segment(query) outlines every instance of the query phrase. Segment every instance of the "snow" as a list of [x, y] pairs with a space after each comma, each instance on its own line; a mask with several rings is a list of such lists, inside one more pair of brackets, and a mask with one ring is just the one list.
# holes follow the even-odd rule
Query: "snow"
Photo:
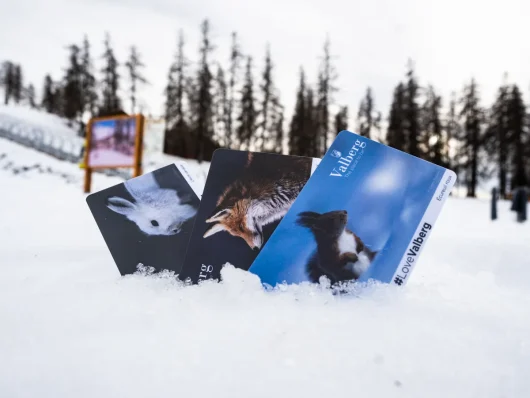
[[0, 120], [5, 119], [22, 122], [28, 126], [33, 127], [65, 137], [70, 137], [74, 139], [78, 136], [78, 126], [76, 123], [69, 127], [67, 120], [55, 115], [36, 109], [29, 108], [28, 106], [22, 105], [11, 104], [7, 105], [0, 105]]
[[109, 126], [104, 126], [96, 125], [92, 130], [92, 136], [94, 140], [102, 140], [111, 136], [115, 134], [115, 129], [113, 126], [107, 127]]
[[[528, 254], [530, 223], [516, 224], [508, 202], [499, 202], [499, 220], [490, 222], [488, 201], [449, 198], [410, 282], [403, 288], [386, 285], [361, 286], [354, 296], [332, 296], [327, 289], [306, 285], [284, 287], [273, 292], [265, 292], [254, 275], [227, 267], [223, 282], [183, 287], [169, 275], [157, 277], [146, 275], [120, 276], [87, 207], [82, 189], [83, 170], [0, 138], [1, 227], [0, 296], [0, 396], [5, 397], [246, 397], [446, 397], [525, 397], [530, 393], [530, 258]], [[92, 180], [96, 191], [123, 180], [99, 174]], [[199, 172], [206, 166], [189, 162]]]
[[129, 156], [118, 151], [105, 149], [90, 150], [89, 163], [91, 167], [106, 166], [113, 166], [134, 165], [134, 154]]

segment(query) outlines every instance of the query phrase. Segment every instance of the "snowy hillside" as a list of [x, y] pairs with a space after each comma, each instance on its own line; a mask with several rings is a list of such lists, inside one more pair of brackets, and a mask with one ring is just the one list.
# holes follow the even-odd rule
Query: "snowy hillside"
[[[78, 160], [84, 144], [84, 139], [79, 134], [79, 127], [74, 123], [71, 127], [67, 120], [40, 110], [32, 109], [25, 105], [12, 105], [0, 105], [0, 137], [3, 130], [28, 138], [35, 144], [51, 147], [66, 152]], [[144, 129], [143, 170], [147, 172], [177, 161], [178, 157], [170, 156], [162, 153], [164, 136], [163, 135], [164, 127], [163, 123], [147, 119]], [[204, 179], [210, 166], [208, 162], [200, 164], [194, 161], [189, 161], [196, 172], [201, 174]], [[124, 169], [125, 174], [130, 175], [130, 169]]]
[[[172, 279], [138, 275], [121, 278], [87, 207], [82, 189], [82, 171], [75, 165], [62, 162], [0, 138], [1, 227], [0, 296], [0, 397], [102, 398], [107, 397], [344, 397], [471, 398], [527, 397], [530, 393], [530, 222], [525, 225], [516, 224], [507, 202], [500, 202], [499, 221], [489, 222], [489, 202], [450, 198], [407, 287], [375, 286], [360, 289], [357, 297], [333, 297], [327, 291], [310, 286], [294, 286], [272, 293], [264, 293], [254, 275], [227, 268], [224, 283], [183, 288]], [[117, 183], [122, 180], [99, 175], [94, 178], [94, 191]]]
[[0, 107], [0, 120], [6, 118], [19, 121], [31, 127], [35, 127], [46, 131], [53, 132], [64, 137], [76, 137], [78, 132], [78, 126], [74, 124], [70, 127], [66, 120], [54, 115], [35, 109], [30, 108], [25, 105], [19, 105], [13, 104], [5, 105], [1, 104]]

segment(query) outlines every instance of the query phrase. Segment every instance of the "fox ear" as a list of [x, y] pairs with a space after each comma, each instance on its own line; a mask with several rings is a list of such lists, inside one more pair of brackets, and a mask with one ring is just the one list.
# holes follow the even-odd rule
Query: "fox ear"
[[231, 209], [227, 208], [226, 208], [217, 212], [205, 221], [208, 223], [215, 222], [217, 222], [221, 221], [230, 215]]
[[222, 224], [215, 224], [204, 233], [203, 238], [205, 238], [213, 235], [219, 232], [226, 230], [225, 226]]

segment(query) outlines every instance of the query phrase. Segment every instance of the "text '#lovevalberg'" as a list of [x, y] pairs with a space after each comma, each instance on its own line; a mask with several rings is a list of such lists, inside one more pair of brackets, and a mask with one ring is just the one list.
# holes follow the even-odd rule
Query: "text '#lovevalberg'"
[[399, 285], [406, 279], [417, 256], [420, 251], [423, 244], [426, 240], [428, 233], [432, 229], [432, 225], [428, 222], [424, 222], [422, 228], [414, 239], [409, 246], [407, 253], [407, 257], [403, 260], [406, 261], [401, 266], [398, 273], [395, 276], [394, 282]]

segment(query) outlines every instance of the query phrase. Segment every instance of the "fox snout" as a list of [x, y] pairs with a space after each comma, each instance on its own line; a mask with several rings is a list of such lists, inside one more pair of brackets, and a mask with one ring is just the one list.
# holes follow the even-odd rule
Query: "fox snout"
[[261, 235], [256, 235], [258, 236], [254, 236], [252, 240], [252, 244], [249, 244], [253, 251], [258, 251], [261, 249], [262, 243], [262, 239]]
[[262, 239], [261, 234], [253, 232], [249, 230], [244, 230], [237, 228], [233, 228], [230, 224], [220, 223], [216, 223], [205, 231], [202, 238], [206, 238], [223, 231], [226, 232], [235, 237], [238, 237], [244, 240], [247, 245], [253, 250], [256, 251], [260, 250], [262, 243]]

